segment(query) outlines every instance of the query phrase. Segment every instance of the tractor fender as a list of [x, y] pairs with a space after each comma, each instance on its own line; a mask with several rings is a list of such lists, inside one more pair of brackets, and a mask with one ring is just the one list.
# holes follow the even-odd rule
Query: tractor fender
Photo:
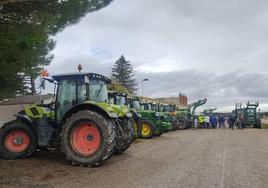
[[64, 115], [60, 121], [60, 125], [61, 124], [72, 114], [82, 110], [90, 110], [95, 111], [101, 114], [106, 118], [110, 119], [111, 118], [117, 118], [118, 116], [118, 114], [116, 113], [110, 113], [104, 110], [104, 109], [97, 105], [89, 103], [81, 103], [83, 104], [78, 104], [69, 109]]
[[37, 131], [35, 125], [34, 127], [34, 122], [30, 119], [31, 118], [26, 115], [22, 114], [15, 114], [14, 117], [15, 115], [16, 119], [32, 127], [35, 132]]

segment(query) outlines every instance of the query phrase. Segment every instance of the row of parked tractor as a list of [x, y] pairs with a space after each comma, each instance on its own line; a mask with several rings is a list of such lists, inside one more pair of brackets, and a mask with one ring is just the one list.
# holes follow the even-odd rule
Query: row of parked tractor
[[25, 106], [24, 109], [16, 114], [14, 120], [6, 123], [0, 128], [0, 157], [7, 159], [17, 159], [26, 158], [32, 155], [37, 151], [42, 150], [46, 150], [57, 149], [64, 153], [66, 159], [75, 165], [88, 166], [97, 166], [102, 164], [114, 154], [120, 154], [127, 150], [135, 138], [150, 139], [159, 136], [168, 131], [172, 131], [180, 129], [186, 129], [192, 127], [194, 113], [196, 108], [206, 103], [207, 99], [196, 101], [183, 110], [174, 104], [168, 104], [161, 101], [129, 95], [115, 91], [107, 91], [107, 85], [111, 83], [110, 79], [104, 76], [94, 73], [74, 73], [72, 74], [64, 74], [52, 76], [51, 78], [44, 78], [41, 86], [44, 90], [47, 82], [54, 85], [54, 97], [49, 104], [37, 104]]

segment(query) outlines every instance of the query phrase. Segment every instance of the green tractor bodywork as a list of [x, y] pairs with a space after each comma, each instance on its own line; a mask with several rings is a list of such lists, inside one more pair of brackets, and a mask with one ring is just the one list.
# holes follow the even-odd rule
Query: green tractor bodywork
[[161, 116], [161, 120], [165, 129], [165, 131], [171, 131], [176, 130], [176, 119], [174, 115], [172, 115], [176, 110], [176, 105], [168, 104], [156, 104], [155, 107], [155, 111], [159, 112]]
[[207, 99], [202, 99], [204, 100], [199, 100], [190, 104], [187, 109], [178, 109], [177, 114], [177, 118], [179, 126], [179, 129], [183, 129], [192, 128], [193, 126], [193, 122], [195, 114], [196, 109], [201, 106], [205, 104], [207, 101]]
[[34, 105], [26, 105], [24, 108], [25, 115], [32, 119], [39, 119], [43, 117], [44, 116], [49, 117], [47, 118], [54, 119], [55, 117], [55, 112], [50, 109], [51, 108], [46, 108], [42, 106]]
[[133, 140], [134, 136], [132, 119], [132, 115], [129, 110], [117, 105], [109, 104], [108, 99], [107, 85], [112, 81], [101, 75], [93, 73], [76, 73], [70, 74], [55, 75], [50, 79], [43, 79], [42, 86], [47, 81], [54, 84], [56, 93], [55, 96], [50, 104], [44, 104], [27, 106], [16, 115], [16, 120], [6, 123], [0, 130], [0, 155], [5, 158], [10, 159], [26, 158], [32, 155], [37, 149], [58, 148], [65, 154], [66, 158], [74, 164], [86, 166], [96, 166], [102, 164], [114, 153], [120, 154], [128, 148]]
[[246, 106], [247, 107], [242, 108], [242, 104], [240, 103], [236, 104], [236, 107], [233, 113], [236, 115], [238, 115], [242, 114], [244, 119], [244, 121], [242, 122], [244, 125], [244, 127], [248, 127], [261, 128], [261, 119], [258, 113], [257, 114], [257, 109], [259, 106], [259, 102], [253, 103], [248, 102]]
[[133, 97], [129, 99], [129, 104], [131, 108], [136, 109], [136, 110], [141, 116], [141, 124], [139, 137], [142, 138], [151, 138], [154, 136], [160, 136], [165, 130], [162, 123], [160, 116], [162, 116], [157, 112], [153, 111], [151, 108], [151, 104], [149, 103], [145, 103], [141, 102], [140, 98], [136, 96], [133, 96]]
[[119, 92], [115, 91], [109, 91], [108, 95], [109, 101], [109, 103], [115, 104], [121, 106], [123, 109], [128, 110], [132, 113], [134, 128], [135, 139], [136, 138], [138, 138], [140, 134], [141, 124], [141, 118], [142, 116], [138, 113], [136, 109], [130, 107], [128, 96], [126, 93]]
[[154, 130], [154, 134], [155, 136], [159, 136], [166, 131], [165, 130], [162, 120], [161, 122], [161, 114], [160, 114], [157, 112], [153, 111], [152, 107], [152, 103], [141, 102], [141, 110], [139, 111], [143, 118], [149, 119], [155, 126]]

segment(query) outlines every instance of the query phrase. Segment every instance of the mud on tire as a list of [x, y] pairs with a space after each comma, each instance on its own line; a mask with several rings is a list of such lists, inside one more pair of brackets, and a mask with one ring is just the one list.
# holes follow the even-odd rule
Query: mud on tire
[[[110, 158], [113, 153], [115, 144], [115, 131], [113, 126], [111, 122], [101, 115], [96, 112], [88, 110], [79, 111], [71, 115], [65, 122], [62, 127], [61, 138], [61, 150], [65, 155], [67, 160], [71, 161], [73, 165], [90, 166], [99, 166], [109, 158]], [[91, 150], [93, 152], [88, 152]]]
[[[26, 158], [32, 155], [35, 151], [37, 147], [37, 137], [35, 132], [33, 128], [29, 125], [22, 122], [18, 120], [14, 120], [6, 124], [2, 127], [0, 129], [0, 156], [4, 158], [13, 160], [16, 159]], [[18, 142], [17, 144], [14, 142]]]

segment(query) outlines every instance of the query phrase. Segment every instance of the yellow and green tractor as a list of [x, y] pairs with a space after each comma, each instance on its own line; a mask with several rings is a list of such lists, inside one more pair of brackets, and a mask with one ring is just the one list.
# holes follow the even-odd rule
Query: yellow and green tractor
[[120, 154], [129, 148], [134, 138], [132, 115], [130, 111], [118, 105], [108, 103], [108, 98], [107, 85], [112, 81], [101, 75], [94, 73], [75, 73], [71, 74], [66, 74], [56, 75], [49, 79], [47, 78], [43, 80], [42, 85], [45, 89], [45, 81], [54, 84], [55, 90], [54, 98], [51, 103], [28, 106], [17, 114], [15, 120], [5, 123], [0, 129], [0, 156], [7, 159], [17, 159], [29, 157], [38, 149], [44, 149], [53, 148], [61, 150], [68, 161], [75, 165], [90, 166], [96, 166], [100, 165], [108, 159], [115, 153]]

